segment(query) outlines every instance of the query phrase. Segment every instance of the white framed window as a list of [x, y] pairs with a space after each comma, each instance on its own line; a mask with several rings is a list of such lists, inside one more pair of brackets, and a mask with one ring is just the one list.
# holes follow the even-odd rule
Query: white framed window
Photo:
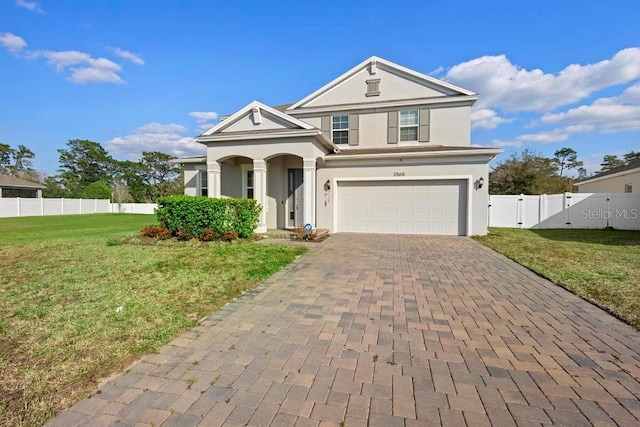
[[333, 143], [338, 144], [349, 144], [349, 117], [348, 113], [343, 115], [336, 115], [332, 116], [332, 139]]
[[632, 184], [625, 184], [625, 193], [632, 193], [633, 191]]
[[410, 110], [401, 110], [399, 113], [399, 142], [413, 142], [418, 141], [419, 135], [419, 109], [412, 109]]
[[206, 197], [208, 196], [208, 173], [206, 170], [203, 170], [199, 171], [199, 180], [200, 194], [198, 195]]

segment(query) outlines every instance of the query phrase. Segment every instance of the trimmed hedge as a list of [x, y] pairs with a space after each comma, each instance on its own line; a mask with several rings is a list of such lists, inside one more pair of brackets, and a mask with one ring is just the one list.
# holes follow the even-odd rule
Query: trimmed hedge
[[182, 239], [189, 239], [194, 238], [211, 240], [211, 238], [222, 239], [234, 232], [241, 238], [247, 238], [252, 236], [258, 224], [262, 207], [253, 199], [215, 198], [184, 196], [171, 196], [158, 198], [155, 213], [160, 223], [171, 231], [172, 236]]

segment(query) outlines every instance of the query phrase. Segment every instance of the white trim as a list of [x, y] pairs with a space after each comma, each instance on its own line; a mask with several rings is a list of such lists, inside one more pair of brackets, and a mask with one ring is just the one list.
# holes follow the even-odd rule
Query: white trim
[[376, 62], [376, 68], [385, 67], [401, 72], [417, 80], [425, 82], [448, 89], [451, 91], [458, 92], [464, 95], [473, 96], [477, 95], [476, 93], [452, 84], [415, 71], [392, 62], [375, 56], [372, 56], [354, 67], [306, 97], [289, 107], [286, 111], [288, 112], [296, 109], [352, 78], [361, 71], [369, 66], [372, 62]]
[[309, 136], [313, 136], [321, 134], [321, 130], [315, 129], [307, 130], [291, 131], [281, 132], [275, 131], [271, 133], [256, 133], [236, 134], [228, 135], [224, 134], [207, 135], [203, 135], [196, 137], [196, 141], [202, 143], [212, 141], [245, 140], [268, 139], [290, 137]]
[[307, 123], [281, 112], [260, 102], [255, 100], [239, 110], [235, 113], [208, 130], [200, 136], [210, 136], [215, 133], [217, 133], [233, 124], [246, 115], [253, 112], [255, 108], [262, 110], [281, 119], [286, 122], [290, 123], [303, 129], [310, 130], [315, 128]]
[[338, 200], [339, 182], [383, 182], [406, 181], [432, 181], [453, 180], [466, 181], [467, 205], [465, 214], [466, 218], [466, 236], [472, 236], [472, 217], [471, 212], [473, 212], [472, 205], [473, 176], [469, 175], [445, 175], [443, 176], [412, 176], [398, 177], [390, 179], [387, 177], [335, 177], [331, 179], [332, 196], [332, 224], [331, 233], [335, 233], [339, 232], [338, 221]]
[[611, 178], [619, 177], [635, 173], [640, 173], [640, 167], [631, 169], [615, 173], [600, 177], [596, 177], [592, 178], [582, 181], [574, 183], [575, 186], [579, 186], [584, 184], [588, 184]]
[[[481, 155], [492, 155], [494, 156], [503, 152], [502, 149], [487, 148], [487, 149], [451, 151], [444, 151], [424, 152], [420, 151], [416, 152], [405, 152], [366, 154], [367, 155], [359, 154], [348, 155], [350, 154], [330, 156], [324, 158], [328, 162], [333, 161], [358, 160], [379, 160], [391, 158], [408, 158], [439, 157], [459, 157]], [[357, 148], [352, 150], [357, 153]]]
[[468, 96], [445, 96], [437, 98], [419, 98], [408, 100], [404, 100], [380, 102], [349, 104], [345, 104], [316, 107], [311, 107], [299, 110], [287, 110], [287, 114], [291, 116], [304, 115], [314, 116], [312, 113], [320, 113], [361, 110], [375, 110], [385, 109], [386, 112], [389, 109], [401, 109], [407, 106], [424, 106], [427, 108], [433, 105], [449, 104], [456, 105], [463, 104], [473, 105], [478, 98], [478, 95], [472, 95]]

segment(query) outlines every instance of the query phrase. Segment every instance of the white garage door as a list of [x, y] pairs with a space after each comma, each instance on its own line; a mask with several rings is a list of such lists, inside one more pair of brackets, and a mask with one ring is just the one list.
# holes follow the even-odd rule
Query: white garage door
[[442, 181], [388, 181], [338, 182], [337, 207], [337, 232], [417, 234], [449, 235], [466, 235], [466, 180], [444, 180]]

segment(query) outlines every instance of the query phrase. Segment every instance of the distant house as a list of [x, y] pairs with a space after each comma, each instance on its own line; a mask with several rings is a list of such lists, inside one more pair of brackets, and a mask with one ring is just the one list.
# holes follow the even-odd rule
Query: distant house
[[10, 175], [0, 174], [0, 198], [4, 197], [7, 198], [19, 197], [28, 198], [42, 198], [42, 190], [46, 188], [44, 185], [15, 177]]
[[478, 98], [476, 93], [377, 57], [371, 57], [296, 103], [272, 107], [256, 101], [250, 103], [195, 139], [207, 147], [206, 157], [176, 159], [184, 167], [185, 194], [196, 196], [253, 198], [263, 207], [257, 231], [306, 225], [337, 232], [412, 234], [481, 235], [487, 234], [488, 164], [502, 149], [478, 147], [470, 144], [471, 108]]
[[580, 193], [640, 193], [640, 160], [636, 160], [622, 166], [614, 168], [604, 172], [595, 175], [587, 179], [580, 181], [574, 183]]

